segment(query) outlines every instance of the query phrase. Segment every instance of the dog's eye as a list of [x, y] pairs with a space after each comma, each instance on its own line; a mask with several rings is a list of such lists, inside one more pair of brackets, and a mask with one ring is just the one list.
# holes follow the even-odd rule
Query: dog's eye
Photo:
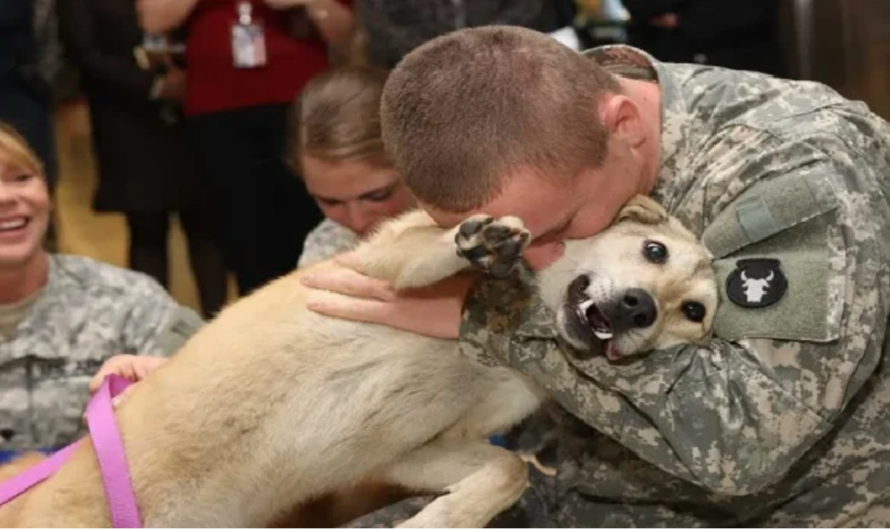
[[706, 313], [705, 307], [700, 302], [685, 302], [682, 306], [682, 310], [687, 319], [693, 322], [699, 323], [704, 320]]
[[668, 257], [668, 250], [662, 243], [654, 241], [645, 241], [643, 247], [643, 256], [652, 263], [661, 264], [665, 263]]

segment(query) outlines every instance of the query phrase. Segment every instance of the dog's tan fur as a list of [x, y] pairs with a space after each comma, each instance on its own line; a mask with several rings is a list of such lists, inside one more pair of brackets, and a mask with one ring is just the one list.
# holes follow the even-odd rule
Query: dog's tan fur
[[[518, 499], [526, 485], [526, 464], [515, 454], [487, 443], [488, 437], [510, 427], [535, 410], [544, 396], [538, 387], [508, 368], [484, 368], [459, 355], [455, 341], [427, 338], [381, 326], [333, 319], [306, 310], [301, 275], [331, 266], [323, 263], [306, 271], [295, 271], [232, 305], [195, 335], [182, 350], [129, 394], [117, 414], [142, 515], [147, 527], [261, 527], [277, 523], [294, 507], [328, 492], [344, 491], [364, 481], [377, 481], [420, 491], [447, 492], [402, 526], [415, 527], [482, 527]], [[424, 286], [457, 273], [469, 264], [455, 253], [455, 236], [466, 246], [485, 245], [484, 230], [470, 234], [437, 228], [425, 213], [415, 212], [389, 223], [357, 250], [368, 274], [391, 281], [400, 289]], [[0, 510], [0, 527], [99, 527], [111, 524], [92, 445], [87, 440], [57, 473]], [[524, 235], [516, 219], [503, 219], [495, 224], [511, 231], [510, 238]], [[541, 285], [546, 289], [565, 290], [565, 283], [552, 278]], [[667, 236], [686, 240], [662, 223], [655, 223]], [[643, 201], [643, 212], [661, 208]], [[667, 322], [660, 333], [675, 326]]]

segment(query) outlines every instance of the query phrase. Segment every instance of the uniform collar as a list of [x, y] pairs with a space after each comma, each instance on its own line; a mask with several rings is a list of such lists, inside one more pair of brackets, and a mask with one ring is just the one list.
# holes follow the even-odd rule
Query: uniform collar
[[57, 292], [72, 281], [64, 272], [64, 266], [60, 263], [56, 255], [50, 254], [48, 260], [48, 276], [46, 284], [36, 293], [36, 298], [27, 315], [19, 326], [19, 332], [24, 333], [47, 326], [50, 313], [58, 302], [54, 300], [52, 294]]

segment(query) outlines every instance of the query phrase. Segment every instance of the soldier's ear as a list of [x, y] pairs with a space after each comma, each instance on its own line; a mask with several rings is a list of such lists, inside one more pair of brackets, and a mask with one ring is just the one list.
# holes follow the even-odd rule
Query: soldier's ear
[[637, 195], [628, 201], [619, 212], [615, 219], [615, 223], [619, 223], [625, 221], [630, 221], [650, 225], [654, 225], [668, 222], [668, 214], [664, 207], [649, 197], [642, 195]]

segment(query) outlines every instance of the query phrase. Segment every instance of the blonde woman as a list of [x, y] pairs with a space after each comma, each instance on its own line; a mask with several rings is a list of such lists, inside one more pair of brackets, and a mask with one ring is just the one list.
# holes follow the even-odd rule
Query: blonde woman
[[[143, 354], [165, 356], [175, 351], [202, 324], [197, 314], [177, 304], [160, 285], [148, 276], [86, 258], [48, 253], [41, 245], [46, 233], [51, 206], [41, 161], [18, 133], [5, 124], [0, 124], [0, 460], [10, 452], [34, 448], [53, 449], [70, 443], [83, 433], [82, 414], [89, 395], [89, 380], [101, 369], [138, 379], [157, 363]], [[118, 357], [114, 363], [102, 366], [118, 354], [137, 355], [141, 357]]]
[[[385, 155], [380, 128], [380, 100], [388, 72], [371, 66], [352, 65], [335, 69], [320, 75], [307, 85], [296, 108], [298, 128], [297, 141], [290, 161], [299, 167], [309, 194], [314, 198], [327, 218], [307, 236], [298, 266], [304, 267], [350, 250], [377, 225], [416, 206], [416, 201]], [[503, 442], [496, 436], [494, 443]]]
[[386, 158], [381, 137], [379, 109], [381, 95], [387, 74], [385, 70], [364, 66], [348, 66], [328, 71], [313, 79], [304, 89], [296, 109], [295, 123], [299, 124], [290, 161], [302, 176], [306, 188], [325, 216], [325, 220], [307, 236], [299, 263], [301, 267], [326, 259], [352, 248], [379, 223], [399, 214], [414, 206], [415, 202], [399, 175]]

